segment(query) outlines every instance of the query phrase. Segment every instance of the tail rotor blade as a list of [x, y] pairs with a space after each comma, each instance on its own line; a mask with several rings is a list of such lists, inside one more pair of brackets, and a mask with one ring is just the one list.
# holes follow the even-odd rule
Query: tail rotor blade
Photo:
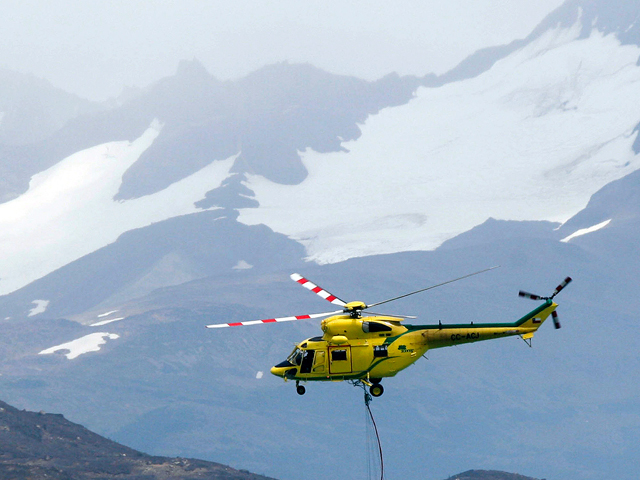
[[570, 277], [566, 277], [564, 281], [559, 285], [556, 288], [554, 292], [551, 297], [552, 298], [553, 298], [569, 284], [572, 280], [572, 278]]
[[521, 297], [528, 298], [532, 300], [540, 300], [544, 298], [541, 296], [527, 292], [521, 290], [520, 292], [519, 290], [519, 296]]
[[552, 315], [553, 322], [556, 329], [560, 329], [561, 327], [560, 320], [559, 322], [559, 317], [556, 311], [554, 310], [551, 315]]

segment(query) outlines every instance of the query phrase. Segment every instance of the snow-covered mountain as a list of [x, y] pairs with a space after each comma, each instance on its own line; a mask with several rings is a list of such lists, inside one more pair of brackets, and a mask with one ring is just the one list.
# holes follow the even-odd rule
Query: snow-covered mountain
[[[183, 62], [176, 76], [162, 80], [145, 93], [116, 110], [66, 126], [41, 154], [49, 156], [50, 144], [79, 145], [70, 138], [93, 136], [92, 147], [73, 154], [32, 177], [28, 191], [1, 206], [2, 249], [13, 253], [3, 260], [0, 292], [8, 293], [114, 241], [121, 233], [182, 214], [224, 206], [240, 207], [239, 221], [248, 225], [263, 224], [305, 245], [309, 259], [323, 263], [340, 261], [356, 256], [412, 250], [429, 250], [488, 219], [565, 221], [585, 207], [592, 193], [639, 168], [634, 148], [639, 120], [637, 112], [640, 47], [632, 42], [635, 23], [623, 32], [609, 19], [600, 30], [593, 3], [587, 8], [568, 3], [544, 22], [524, 44], [480, 73], [470, 71], [467, 78], [432, 88], [433, 79], [388, 77], [372, 84], [347, 77], [330, 76], [307, 66], [276, 65], [236, 82], [218, 82], [196, 62]], [[61, 176], [82, 178], [81, 182], [60, 180]], [[45, 237], [32, 234], [42, 228], [50, 233]], [[155, 121], [155, 134], [143, 133]], [[86, 201], [88, 189], [98, 199]], [[64, 234], [74, 230], [72, 242]], [[120, 150], [131, 143], [132, 152]]]
[[567, 274], [576, 280], [558, 299], [563, 330], [541, 329], [531, 350], [515, 339], [434, 352], [408, 372], [388, 381], [386, 394], [374, 402], [392, 478], [439, 478], [466, 468], [509, 469], [542, 478], [635, 478], [640, 427], [636, 312], [640, 306], [635, 277], [640, 268], [638, 191], [640, 139], [640, 7], [633, 2], [568, 1], [544, 20], [526, 39], [478, 52], [447, 74], [419, 78], [390, 75], [374, 83], [325, 73], [308, 65], [277, 64], [234, 82], [218, 82], [196, 61], [181, 63], [177, 72], [111, 109], [77, 116], [46, 138], [17, 147], [2, 146], [2, 166], [23, 165], [1, 188], [0, 228], [0, 317], [2, 321], [0, 384], [6, 400], [23, 407], [60, 411], [101, 433], [151, 453], [197, 456], [282, 478], [299, 478], [300, 470], [324, 479], [334, 470], [364, 475], [366, 448], [360, 392], [347, 385], [312, 385], [304, 398], [265, 372], [287, 354], [292, 343], [318, 333], [317, 323], [305, 322], [211, 333], [203, 330], [206, 323], [323, 311], [327, 306], [289, 280], [288, 274], [298, 270], [345, 299], [376, 301], [497, 264], [502, 269], [398, 303], [398, 312], [419, 315], [418, 323], [452, 320], [497, 321], [518, 318], [530, 308], [514, 295], [520, 287], [545, 295]]
[[241, 209], [240, 221], [250, 224], [264, 224], [304, 243], [311, 259], [325, 263], [339, 261], [356, 256], [412, 250], [430, 250], [491, 217], [508, 220], [545, 220], [563, 223], [585, 207], [591, 195], [608, 183], [639, 169], [640, 159], [633, 149], [639, 117], [640, 46], [622, 45], [617, 37], [595, 30], [587, 37], [581, 39], [582, 17], [572, 26], [553, 28], [474, 78], [439, 87], [418, 89], [416, 98], [404, 106], [386, 109], [367, 120], [358, 139], [343, 143], [346, 151], [333, 153], [305, 152], [302, 159], [310, 175], [299, 186], [281, 185], [254, 174], [248, 182], [260, 207]]
[[[9, 293], [85, 255], [114, 242], [121, 233], [173, 217], [214, 208], [254, 205], [240, 179], [248, 172], [286, 183], [297, 183], [307, 175], [298, 156], [298, 150], [332, 151], [341, 149], [339, 138], [350, 140], [361, 134], [357, 124], [383, 107], [407, 102], [419, 80], [391, 75], [374, 83], [327, 74], [309, 66], [284, 64], [267, 67], [236, 83], [216, 81], [196, 62], [182, 62], [175, 76], [160, 81], [146, 93], [119, 108], [90, 117], [81, 117], [68, 124], [55, 135], [30, 149], [30, 154], [40, 159], [36, 163], [50, 166], [32, 177], [24, 192], [13, 189], [3, 194], [18, 197], [0, 206], [0, 243], [9, 254], [0, 261], [0, 292]], [[18, 156], [7, 156], [5, 163], [20, 161]]]

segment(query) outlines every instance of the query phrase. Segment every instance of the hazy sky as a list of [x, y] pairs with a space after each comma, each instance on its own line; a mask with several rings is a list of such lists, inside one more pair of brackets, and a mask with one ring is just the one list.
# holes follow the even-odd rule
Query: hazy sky
[[124, 86], [144, 86], [175, 71], [178, 60], [197, 58], [219, 79], [238, 78], [264, 65], [278, 61], [307, 62], [334, 73], [349, 74], [372, 80], [391, 72], [421, 75], [431, 72], [442, 73], [480, 47], [505, 43], [526, 36], [545, 15], [561, 4], [563, 0], [323, 0], [239, 0], [229, 1], [183, 0], [3, 0], [0, 24], [3, 40], [0, 44], [0, 66], [45, 78], [63, 89], [94, 100], [102, 100], [119, 94]]

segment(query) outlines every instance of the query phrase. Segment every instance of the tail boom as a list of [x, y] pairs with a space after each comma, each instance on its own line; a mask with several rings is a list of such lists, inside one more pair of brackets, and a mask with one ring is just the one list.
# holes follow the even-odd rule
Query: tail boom
[[429, 349], [446, 347], [450, 346], [511, 336], [519, 335], [526, 339], [530, 339], [546, 319], [554, 312], [557, 305], [550, 299], [540, 306], [515, 322], [509, 323], [487, 323], [471, 324], [406, 325], [409, 330], [416, 331], [421, 331], [422, 336]]

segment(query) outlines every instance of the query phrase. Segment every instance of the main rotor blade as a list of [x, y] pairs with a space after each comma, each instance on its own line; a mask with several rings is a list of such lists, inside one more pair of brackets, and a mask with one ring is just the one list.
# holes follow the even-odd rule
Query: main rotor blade
[[345, 307], [347, 303], [345, 302], [334, 295], [315, 284], [307, 279], [296, 273], [290, 274], [290, 278], [300, 284], [305, 288], [315, 293], [326, 300], [333, 304]]
[[407, 315], [390, 314], [384, 313], [379, 313], [368, 311], [367, 310], [367, 314], [371, 315], [380, 316], [385, 316], [403, 319], [407, 318], [410, 319], [417, 319], [417, 316]]
[[337, 311], [306, 315], [284, 317], [251, 321], [227, 323], [207, 325], [206, 328], [221, 328], [239, 326], [245, 326], [269, 323], [282, 322], [317, 318], [343, 313], [343, 310], [339, 310]]
[[467, 275], [435, 285], [415, 291], [383, 301], [367, 305], [367, 309], [375, 306], [387, 303], [412, 295], [442, 286], [451, 283], [482, 273], [498, 268], [500, 266], [495, 266], [476, 272]]

